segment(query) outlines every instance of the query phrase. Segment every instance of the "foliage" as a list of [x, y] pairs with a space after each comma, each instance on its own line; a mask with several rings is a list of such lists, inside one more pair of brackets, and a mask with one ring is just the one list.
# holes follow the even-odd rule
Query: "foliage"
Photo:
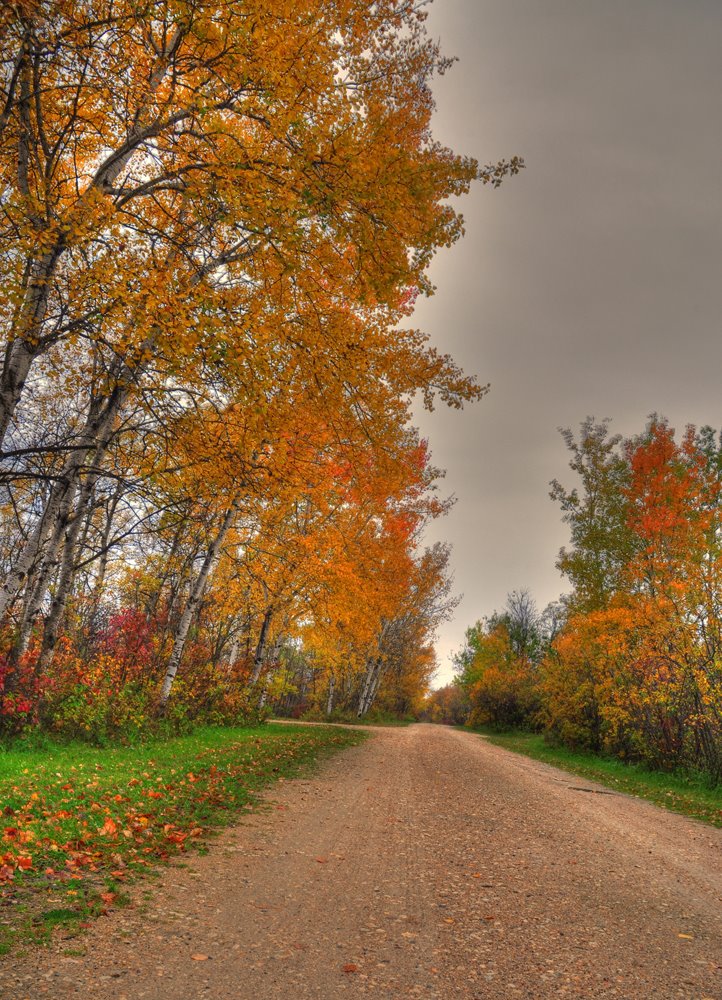
[[468, 721], [470, 725], [490, 724], [505, 728], [511, 726], [534, 727], [539, 709], [538, 680], [539, 664], [548, 643], [547, 625], [554, 620], [549, 609], [540, 615], [528, 591], [511, 592], [502, 614], [496, 613], [467, 630], [465, 648], [457, 655], [458, 683], [464, 691], [470, 707]]
[[433, 293], [427, 270], [437, 252], [460, 238], [463, 222], [452, 201], [475, 181], [495, 187], [524, 166], [518, 157], [483, 166], [440, 145], [432, 135], [433, 80], [451, 66], [426, 31], [424, 6], [403, 0], [218, 3], [214, 0], [160, 0], [147, 8], [130, 0], [6, 4], [0, 15], [0, 176], [4, 198], [0, 234], [2, 366], [0, 370], [0, 726], [8, 734], [34, 725], [100, 742], [198, 718], [233, 721], [273, 705], [334, 704], [406, 714], [421, 702], [433, 670], [433, 631], [450, 606], [445, 554], [419, 545], [424, 525], [450, 506], [434, 492], [440, 475], [410, 420], [413, 399], [459, 407], [487, 391], [408, 323], [417, 297]]
[[541, 655], [520, 654], [509, 609], [469, 630], [466, 648], [458, 658], [459, 682], [470, 698], [472, 723], [493, 723], [503, 726], [541, 726], [549, 738], [570, 748], [608, 754], [663, 770], [700, 771], [713, 783], [722, 780], [722, 447], [713, 429], [688, 427], [679, 441], [665, 420], [654, 414], [642, 434], [627, 441], [608, 434], [607, 423], [583, 422], [579, 444], [568, 430], [563, 434], [582, 485], [569, 491], [555, 481], [552, 492], [571, 527], [571, 547], [561, 552], [559, 566], [575, 587], [563, 601], [563, 615], [549, 608]]
[[552, 480], [550, 496], [561, 506], [563, 520], [570, 525], [571, 547], [560, 550], [557, 567], [571, 582], [573, 588], [570, 600], [582, 611], [593, 611], [604, 607], [619, 585], [621, 577], [634, 549], [634, 537], [628, 522], [628, 503], [627, 488], [630, 476], [629, 465], [621, 445], [621, 436], [609, 434], [608, 421], [597, 422], [588, 417], [581, 425], [578, 442], [570, 429], [561, 430], [561, 434], [572, 456], [569, 464], [580, 480], [579, 485], [568, 490], [557, 480]]
[[469, 706], [468, 699], [462, 687], [458, 683], [453, 683], [434, 690], [426, 698], [421, 715], [421, 720], [439, 724], [452, 725], [462, 725], [468, 721], [469, 713]]

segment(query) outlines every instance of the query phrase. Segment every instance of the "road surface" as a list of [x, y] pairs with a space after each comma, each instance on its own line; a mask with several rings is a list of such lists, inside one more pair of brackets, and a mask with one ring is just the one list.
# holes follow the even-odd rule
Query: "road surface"
[[716, 1000], [722, 996], [722, 832], [492, 746], [476, 735], [434, 726], [419, 726], [376, 730], [367, 742], [326, 763], [315, 777], [274, 787], [266, 811], [247, 817], [212, 843], [209, 853], [163, 872], [148, 903], [138, 888], [136, 906], [103, 917], [81, 941], [85, 955], [50, 952], [6, 960], [0, 978], [1, 998], [82, 998], [86, 1000], [243, 1000], [395, 998], [514, 1000], [518, 998], [598, 998]]

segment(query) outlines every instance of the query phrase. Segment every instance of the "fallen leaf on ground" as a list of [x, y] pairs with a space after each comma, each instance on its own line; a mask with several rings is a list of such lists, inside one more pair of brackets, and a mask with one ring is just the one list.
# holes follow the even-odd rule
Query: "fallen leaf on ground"
[[209, 959], [208, 955], [200, 953], [195, 954], [191, 955], [191, 959], [195, 961], [205, 961]]

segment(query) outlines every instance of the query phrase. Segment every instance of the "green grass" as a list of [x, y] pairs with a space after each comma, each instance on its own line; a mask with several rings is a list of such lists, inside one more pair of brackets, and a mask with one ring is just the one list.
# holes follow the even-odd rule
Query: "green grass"
[[370, 715], [361, 719], [356, 718], [353, 722], [353, 724], [364, 726], [371, 728], [402, 727], [408, 727], [417, 721], [412, 718], [400, 718], [392, 716], [381, 715], [377, 716]]
[[45, 942], [57, 931], [70, 938], [94, 917], [129, 902], [125, 887], [141, 875], [151, 875], [156, 866], [192, 848], [204, 850], [209, 835], [231, 822], [239, 813], [258, 804], [259, 792], [274, 782], [306, 774], [319, 759], [365, 739], [364, 733], [336, 728], [265, 725], [256, 729], [203, 727], [186, 736], [129, 747], [94, 748], [84, 744], [52, 745], [43, 750], [18, 747], [0, 750], [0, 955], [20, 940]]
[[[351, 725], [367, 727], [406, 727], [417, 721], [411, 717], [402, 718], [383, 712], [376, 713], [372, 712], [360, 719], [354, 712], [335, 711], [329, 716], [320, 711], [311, 711], [303, 715], [298, 721], [320, 723], [335, 725]], [[280, 720], [283, 716], [277, 716]]]
[[673, 774], [650, 770], [640, 765], [630, 764], [611, 758], [601, 757], [594, 754], [549, 745], [541, 735], [517, 732], [501, 733], [483, 727], [478, 730], [493, 744], [555, 766], [574, 774], [596, 781], [612, 789], [640, 797], [674, 811], [722, 828], [722, 787], [710, 788], [702, 776]]

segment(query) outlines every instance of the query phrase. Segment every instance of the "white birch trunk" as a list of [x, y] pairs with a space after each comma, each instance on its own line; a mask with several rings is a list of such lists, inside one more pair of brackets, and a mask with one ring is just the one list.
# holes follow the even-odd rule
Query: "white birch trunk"
[[375, 676], [367, 701], [365, 712], [364, 714], [368, 713], [373, 706], [383, 675], [383, 669], [382, 664], [379, 663]]
[[228, 673], [231, 673], [237, 662], [240, 650], [240, 640], [237, 635], [231, 645], [229, 652], [227, 664], [227, 669]]
[[332, 672], [330, 676], [326, 708], [326, 715], [330, 716], [333, 710], [335, 689], [336, 685], [335, 676]]
[[42, 645], [37, 668], [37, 674], [44, 674], [52, 663], [59, 631], [68, 598], [73, 586], [75, 571], [76, 557], [79, 550], [78, 542], [82, 527], [87, 520], [87, 512], [92, 503], [93, 494], [98, 477], [97, 473], [88, 477], [83, 485], [75, 513], [67, 529], [61, 566], [49, 614], [45, 622]]
[[369, 700], [375, 677], [375, 673], [378, 668], [378, 659], [374, 658], [369, 661], [366, 672], [358, 704], [357, 717], [361, 717], [367, 713]]
[[109, 560], [109, 553], [108, 549], [115, 513], [122, 494], [122, 489], [119, 483], [107, 510], [106, 519], [100, 541], [100, 553], [97, 572], [92, 586], [90, 626], [90, 631], [94, 632], [100, 607]]
[[217, 534], [209, 547], [200, 570], [192, 587], [185, 607], [177, 627], [173, 645], [159, 699], [159, 710], [161, 714], [165, 711], [176, 675], [179, 667], [190, 627], [207, 588], [208, 581], [219, 557], [221, 547], [236, 514], [235, 502], [227, 511]]
[[[79, 436], [77, 445], [68, 456], [62, 471], [52, 488], [43, 515], [15, 564], [8, 574], [0, 590], [0, 621], [28, 581], [29, 573], [35, 568], [34, 577], [27, 591], [23, 621], [32, 616], [32, 609], [42, 605], [48, 581], [57, 565], [64, 534], [86, 460], [94, 452], [96, 466], [100, 462], [112, 439], [115, 421], [129, 395], [129, 384], [116, 384], [110, 396], [93, 399], [83, 430]], [[112, 374], [119, 377], [126, 371], [124, 365]], [[39, 597], [35, 592], [42, 589]], [[140, 375], [142, 367], [135, 374]]]

